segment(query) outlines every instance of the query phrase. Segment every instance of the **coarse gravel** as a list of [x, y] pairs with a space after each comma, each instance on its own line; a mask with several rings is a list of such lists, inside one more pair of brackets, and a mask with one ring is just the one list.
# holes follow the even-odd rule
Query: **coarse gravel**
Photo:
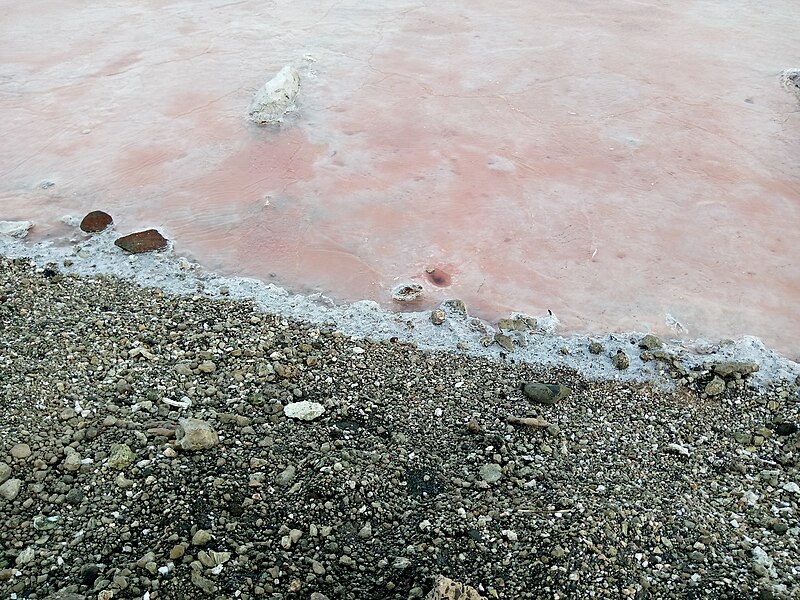
[[[753, 389], [734, 382], [712, 396], [701, 387], [681, 386], [670, 392], [644, 383], [588, 381], [569, 369], [424, 350], [401, 341], [354, 339], [327, 327], [266, 314], [250, 302], [168, 294], [108, 276], [76, 276], [20, 258], [0, 260], [0, 594], [10, 598], [162, 598], [387, 599], [424, 597], [439, 574], [475, 587], [487, 598], [800, 598], [798, 389], [794, 382]], [[551, 404], [534, 403], [522, 393], [524, 382], [541, 382], [570, 389]], [[287, 404], [323, 405], [324, 413], [309, 420], [287, 417]]]

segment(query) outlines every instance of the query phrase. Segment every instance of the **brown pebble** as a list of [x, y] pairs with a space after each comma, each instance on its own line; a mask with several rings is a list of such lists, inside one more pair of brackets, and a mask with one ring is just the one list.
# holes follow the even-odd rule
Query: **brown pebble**
[[95, 210], [87, 214], [82, 220], [80, 224], [81, 230], [88, 233], [92, 233], [101, 232], [113, 224], [113, 219], [109, 214], [99, 210]]
[[166, 248], [168, 242], [156, 229], [150, 229], [144, 231], [133, 233], [115, 240], [115, 245], [128, 252], [136, 254], [160, 250]]
[[478, 433], [480, 430], [480, 426], [479, 422], [475, 419], [473, 418], [468, 422], [467, 427], [468, 431], [471, 433]]

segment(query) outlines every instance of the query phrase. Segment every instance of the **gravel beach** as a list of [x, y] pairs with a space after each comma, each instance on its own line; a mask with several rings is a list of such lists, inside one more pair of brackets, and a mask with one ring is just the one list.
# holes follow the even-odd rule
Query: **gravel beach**
[[800, 598], [800, 433], [800, 397], [795, 380], [751, 389], [744, 374], [718, 375], [720, 389], [688, 385], [669, 391], [642, 383], [588, 381], [571, 370], [443, 352], [424, 352], [402, 341], [353, 339], [337, 330], [263, 313], [249, 302], [170, 294], [106, 276], [76, 276], [23, 259], [0, 258], [0, 589], [4, 598], [111, 598], [180, 599], [199, 598], [352, 599], [425, 598], [439, 575], [470, 585], [484, 598]]

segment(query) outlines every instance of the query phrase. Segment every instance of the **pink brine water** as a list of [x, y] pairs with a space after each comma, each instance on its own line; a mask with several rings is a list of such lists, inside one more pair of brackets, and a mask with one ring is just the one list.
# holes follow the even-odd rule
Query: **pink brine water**
[[[668, 316], [682, 324], [688, 337], [756, 335], [794, 359], [800, 334], [800, 101], [779, 83], [781, 70], [797, 66], [798, 14], [794, 2], [712, 1], [632, 2], [475, 0], [470, 2], [212, 2], [125, 1], [111, 5], [46, 0], [35, 3], [0, 2], [0, 219], [33, 219], [32, 237], [60, 239], [68, 232], [59, 219], [101, 208], [113, 214], [120, 234], [156, 226], [175, 241], [175, 250], [221, 273], [268, 278], [296, 291], [322, 291], [342, 301], [370, 298], [392, 307], [391, 288], [402, 282], [420, 283], [426, 292], [418, 308], [430, 308], [446, 297], [461, 297], [475, 314], [493, 319], [514, 310], [536, 314], [551, 308], [568, 331], [645, 330], [668, 333]], [[254, 93], [286, 64], [296, 68], [302, 80], [295, 111], [276, 127], [258, 127], [245, 118]]]

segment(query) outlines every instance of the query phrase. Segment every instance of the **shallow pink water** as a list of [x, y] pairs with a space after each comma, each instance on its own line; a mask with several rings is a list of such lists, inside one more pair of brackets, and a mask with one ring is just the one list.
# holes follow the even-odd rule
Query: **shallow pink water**
[[[176, 241], [175, 249], [222, 273], [271, 278], [297, 291], [321, 290], [341, 300], [372, 298], [390, 307], [389, 289], [399, 281], [416, 280], [426, 285], [426, 308], [446, 297], [461, 297], [476, 314], [494, 318], [515, 309], [536, 314], [552, 308], [569, 331], [652, 329], [663, 334], [666, 313], [681, 321], [690, 337], [753, 334], [795, 359], [800, 328], [800, 102], [778, 84], [779, 71], [796, 65], [800, 18], [792, 0], [761, 3], [754, 0], [637, 2], [475, 0], [471, 2], [302, 2], [123, 1], [100, 7], [72, 1], [0, 2], [0, 219], [33, 218], [36, 238], [63, 236], [60, 216], [102, 209], [113, 213], [120, 233], [157, 225]], [[285, 64], [295, 65], [303, 80], [297, 110], [280, 129], [260, 129], [244, 120], [253, 92]], [[425, 273], [434, 268], [450, 282], [438, 288]]]

